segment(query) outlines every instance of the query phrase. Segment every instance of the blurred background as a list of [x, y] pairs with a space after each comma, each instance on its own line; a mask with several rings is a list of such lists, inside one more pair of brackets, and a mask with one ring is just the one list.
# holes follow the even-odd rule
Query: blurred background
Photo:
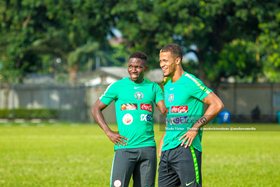
[[[91, 122], [90, 107], [110, 83], [127, 75], [126, 64], [128, 57], [132, 52], [140, 50], [148, 54], [150, 69], [146, 76], [153, 81], [160, 83], [162, 79], [162, 74], [159, 68], [158, 55], [160, 48], [169, 43], [177, 43], [183, 47], [184, 54], [183, 65], [185, 70], [197, 76], [201, 79], [222, 98], [225, 104], [225, 111], [230, 117], [231, 122], [280, 122], [280, 1], [238, 0], [209, 1], [201, 0], [146, 0], [142, 1], [134, 0], [129, 1], [111, 0], [98, 1], [94, 0], [2, 0], [0, 4], [0, 122], [43, 121], [58, 121]], [[110, 123], [115, 123], [114, 107], [110, 106], [105, 112], [106, 117]], [[160, 115], [156, 113], [156, 120], [160, 122]]]

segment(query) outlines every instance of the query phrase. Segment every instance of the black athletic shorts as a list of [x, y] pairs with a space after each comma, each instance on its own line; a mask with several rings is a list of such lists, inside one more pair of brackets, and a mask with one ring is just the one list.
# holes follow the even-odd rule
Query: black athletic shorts
[[180, 186], [189, 187], [199, 187], [202, 185], [201, 176], [201, 153], [192, 147], [185, 148], [181, 146], [176, 147], [176, 148], [162, 152], [160, 160], [158, 172], [159, 172], [158, 183], [158, 187], [176, 187]]
[[111, 182], [110, 187], [128, 187], [131, 176], [133, 176], [133, 187], [154, 187], [155, 185], [156, 165], [157, 167], [156, 154], [156, 147], [145, 147], [143, 148], [138, 148], [124, 149], [116, 150], [113, 162], [111, 176]]

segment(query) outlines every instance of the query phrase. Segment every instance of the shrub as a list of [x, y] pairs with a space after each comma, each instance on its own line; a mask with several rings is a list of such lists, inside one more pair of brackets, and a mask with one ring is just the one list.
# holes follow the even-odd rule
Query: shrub
[[11, 119], [15, 118], [26, 119], [54, 119], [58, 117], [58, 110], [52, 109], [28, 109], [21, 108], [17, 109], [0, 109], [0, 118], [6, 118]]

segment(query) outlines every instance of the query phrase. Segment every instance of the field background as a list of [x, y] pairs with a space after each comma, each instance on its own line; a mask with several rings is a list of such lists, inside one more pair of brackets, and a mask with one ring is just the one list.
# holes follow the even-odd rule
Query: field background
[[[0, 124], [0, 186], [7, 187], [60, 186], [72, 186], [77, 187], [82, 186], [105, 187], [109, 186], [109, 182], [112, 158], [113, 158], [113, 145], [102, 132], [97, 125], [83, 124], [42, 124], [38, 125], [30, 124]], [[203, 142], [203, 184], [207, 187], [226, 187], [269, 186], [279, 186], [280, 182], [280, 133], [279, 129], [280, 125], [259, 125], [247, 124], [248, 127], [256, 126], [256, 131], [210, 130], [204, 131]], [[156, 125], [155, 130], [157, 143], [162, 133], [158, 125]], [[224, 127], [245, 127], [242, 125], [226, 125]], [[221, 125], [209, 125], [206, 127], [222, 127]], [[113, 124], [112, 128], [116, 128]]]

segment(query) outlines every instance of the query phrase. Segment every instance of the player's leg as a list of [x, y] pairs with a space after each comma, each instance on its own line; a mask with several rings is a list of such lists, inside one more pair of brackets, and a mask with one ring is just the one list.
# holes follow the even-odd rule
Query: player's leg
[[172, 161], [172, 167], [176, 172], [179, 176], [181, 184], [181, 186], [187, 187], [197, 187], [201, 186], [201, 152], [198, 151], [191, 147], [186, 148], [179, 146], [174, 153]]
[[175, 170], [172, 169], [171, 164], [170, 156], [172, 156], [172, 153], [173, 149], [171, 150], [163, 151], [161, 155], [158, 171], [158, 187], [176, 187], [180, 185], [180, 182], [179, 177], [175, 171]]
[[136, 162], [136, 157], [134, 154], [133, 150], [131, 151], [128, 149], [123, 149], [121, 150], [116, 150], [115, 153], [113, 162], [112, 166], [111, 175], [110, 186], [113, 187], [128, 187], [130, 179], [132, 175]]
[[156, 148], [154, 147], [146, 147], [144, 148], [139, 148], [139, 159], [134, 169], [133, 177], [134, 185], [132, 186], [137, 187], [154, 187], [155, 185], [155, 179], [157, 163], [156, 154]]

